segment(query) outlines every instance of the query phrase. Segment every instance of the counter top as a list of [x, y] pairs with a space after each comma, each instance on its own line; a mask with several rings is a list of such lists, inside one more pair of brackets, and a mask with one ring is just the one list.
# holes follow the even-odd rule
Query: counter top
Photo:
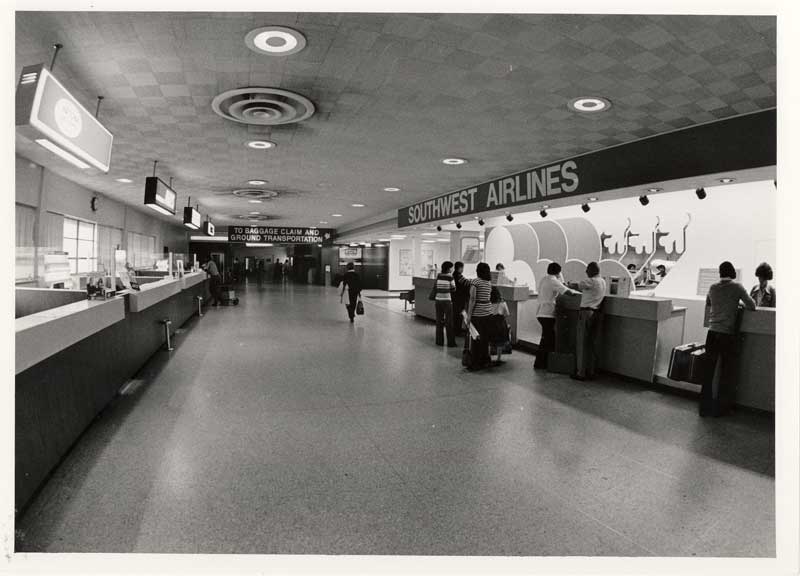
[[[755, 334], [775, 336], [775, 309], [771, 308], [758, 308], [755, 310], [744, 310], [740, 327], [739, 332], [747, 334]], [[704, 320], [704, 327], [708, 327], [708, 308], [706, 308], [706, 312]]]
[[[493, 285], [497, 288], [504, 300], [509, 301], [526, 301], [531, 297], [530, 288], [526, 285], [508, 285], [503, 284], [499, 285]], [[430, 290], [433, 286], [436, 280], [434, 278], [418, 277], [413, 277], [413, 284], [417, 287], [424, 289]], [[418, 294], [417, 299], [420, 299]]]
[[607, 295], [604, 300], [602, 309], [604, 314], [645, 320], [660, 321], [664, 320], [670, 317], [673, 312], [673, 307], [672, 300], [667, 298], [649, 297], [635, 296], [631, 297], [627, 297]]
[[48, 357], [125, 318], [124, 298], [115, 297], [107, 300], [84, 300], [15, 319], [16, 343], [15, 358], [15, 373], [19, 373]]
[[206, 279], [207, 275], [205, 271], [199, 271], [197, 272], [192, 272], [184, 274], [182, 281], [182, 288], [185, 289], [200, 283], [201, 282]]
[[128, 296], [130, 305], [130, 312], [139, 312], [179, 292], [183, 289], [183, 283], [182, 279], [165, 278], [164, 279], [146, 284], [141, 284], [139, 292], [130, 292]]

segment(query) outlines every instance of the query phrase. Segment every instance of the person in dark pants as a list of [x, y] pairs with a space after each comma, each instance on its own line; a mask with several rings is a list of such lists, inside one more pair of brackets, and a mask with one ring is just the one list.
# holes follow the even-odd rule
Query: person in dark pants
[[[729, 411], [735, 400], [737, 380], [737, 338], [740, 301], [748, 310], [756, 310], [756, 304], [741, 284], [735, 281], [736, 271], [730, 262], [726, 261], [719, 265], [720, 281], [710, 287], [706, 300], [709, 319], [706, 346], [707, 374], [702, 386], [699, 410], [700, 416], [721, 416]], [[715, 378], [719, 363], [719, 377]]]
[[581, 293], [581, 302], [576, 333], [576, 373], [570, 377], [579, 380], [591, 379], [595, 377], [598, 357], [600, 336], [597, 331], [599, 316], [599, 310], [606, 292], [606, 282], [599, 274], [599, 265], [595, 262], [590, 262], [586, 268], [587, 278], [578, 283], [578, 288]]
[[221, 279], [218, 268], [214, 260], [209, 257], [205, 267], [206, 272], [209, 276], [209, 286], [211, 297], [209, 301], [209, 305], [218, 306], [222, 301], [222, 297], [220, 287], [221, 283]]
[[467, 326], [471, 322], [478, 331], [479, 339], [473, 343], [473, 366], [475, 370], [488, 366], [490, 362], [489, 349], [489, 343], [493, 335], [493, 323], [492, 319], [493, 309], [491, 302], [491, 269], [487, 263], [482, 262], [477, 265], [477, 278], [472, 281], [470, 296], [467, 312]]
[[436, 326], [435, 339], [436, 345], [440, 346], [444, 345], [444, 334], [446, 331], [448, 347], [455, 347], [453, 308], [451, 296], [456, 290], [455, 283], [451, 274], [453, 267], [453, 263], [449, 261], [442, 262], [441, 272], [437, 276], [435, 287], [435, 298]]
[[542, 278], [537, 287], [539, 307], [537, 314], [537, 319], [541, 326], [542, 333], [533, 369], [547, 369], [549, 353], [555, 351], [555, 304], [557, 296], [571, 291], [563, 282], [560, 275], [562, 269], [559, 263], [551, 262], [547, 268], [547, 275]]
[[346, 306], [350, 322], [354, 322], [356, 307], [361, 291], [361, 283], [359, 275], [354, 271], [354, 262], [347, 262], [346, 271], [342, 283], [342, 291], [340, 295], [340, 302], [343, 302], [345, 289], [348, 291], [348, 302]]
[[454, 326], [454, 333], [458, 336], [464, 334], [462, 313], [465, 309], [468, 303], [469, 299], [471, 283], [463, 274], [463, 270], [464, 266], [463, 262], [457, 261], [454, 266], [453, 278], [456, 288], [455, 293], [452, 294]]

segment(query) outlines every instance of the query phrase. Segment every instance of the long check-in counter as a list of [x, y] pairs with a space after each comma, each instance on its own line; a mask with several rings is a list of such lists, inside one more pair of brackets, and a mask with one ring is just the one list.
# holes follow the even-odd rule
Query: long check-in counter
[[[173, 330], [182, 325], [197, 311], [197, 297], [206, 297], [208, 286], [204, 272], [196, 272], [179, 279], [163, 279], [143, 285], [140, 292], [127, 291], [107, 300], [84, 300], [36, 312], [16, 319], [15, 396], [15, 506], [20, 511], [89, 424], [108, 404], [121, 388], [165, 342], [164, 320], [170, 320]], [[26, 293], [21, 298], [29, 299], [36, 296]], [[46, 292], [41, 296], [52, 299], [52, 295]]]

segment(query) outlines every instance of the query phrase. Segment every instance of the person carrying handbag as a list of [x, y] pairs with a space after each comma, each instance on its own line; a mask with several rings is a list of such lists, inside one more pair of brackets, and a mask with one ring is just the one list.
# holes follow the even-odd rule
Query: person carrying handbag
[[348, 291], [348, 301], [346, 306], [350, 322], [353, 323], [356, 313], [363, 314], [363, 303], [361, 303], [361, 284], [359, 275], [354, 271], [354, 262], [348, 262], [342, 284], [342, 290], [340, 294], [340, 302], [344, 302], [344, 292]]
[[451, 272], [453, 265], [449, 260], [442, 263], [442, 272], [438, 274], [436, 281], [430, 294], [429, 299], [435, 302], [436, 318], [436, 322], [435, 341], [436, 345], [441, 346], [445, 345], [445, 335], [446, 333], [448, 347], [456, 347], [454, 328], [455, 320], [453, 316], [453, 309], [451, 297], [456, 288]]

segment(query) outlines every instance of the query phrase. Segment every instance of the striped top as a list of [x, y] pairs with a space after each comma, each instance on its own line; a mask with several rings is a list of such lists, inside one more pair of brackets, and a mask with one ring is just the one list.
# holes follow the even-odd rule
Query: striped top
[[435, 300], [440, 301], [451, 301], [451, 292], [455, 292], [456, 287], [452, 275], [441, 273], [437, 275], [436, 284], [436, 289]]
[[491, 303], [491, 292], [492, 286], [490, 281], [477, 278], [471, 281], [472, 286], [474, 286], [476, 290], [475, 304], [472, 315], [476, 317], [491, 316], [493, 313], [493, 307]]

